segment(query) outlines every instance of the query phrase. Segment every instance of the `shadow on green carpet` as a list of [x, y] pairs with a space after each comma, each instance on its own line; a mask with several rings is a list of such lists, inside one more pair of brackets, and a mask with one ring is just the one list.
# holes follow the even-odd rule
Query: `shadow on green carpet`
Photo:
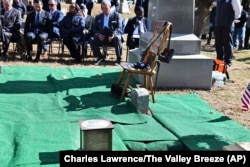
[[157, 120], [165, 127], [178, 137], [190, 150], [222, 150], [222, 147], [226, 145], [233, 144], [237, 142], [242, 142], [250, 140], [250, 130], [244, 127], [238, 123], [223, 115], [222, 113], [215, 110], [197, 95], [196, 94], [176, 95], [170, 95], [156, 94], [157, 103], [153, 104], [149, 104], [153, 114], [153, 117]]
[[237, 141], [245, 141], [250, 139], [250, 134], [248, 130], [215, 110], [196, 95], [176, 95], [156, 94], [157, 103], [150, 103], [150, 107], [154, 117], [152, 117], [139, 113], [129, 100], [125, 101], [121, 101], [115, 98], [110, 95], [110, 86], [117, 81], [121, 71], [121, 68], [55, 68], [34, 66], [36, 67], [4, 67], [0, 79], [0, 134], [5, 134], [0, 137], [0, 160], [4, 166], [39, 166], [41, 165], [58, 166], [59, 158], [59, 152], [63, 150], [78, 150], [80, 143], [80, 132], [78, 121], [85, 119], [108, 118], [115, 126], [113, 133], [113, 150], [153, 151], [182, 150], [220, 150], [222, 146], [233, 143]]

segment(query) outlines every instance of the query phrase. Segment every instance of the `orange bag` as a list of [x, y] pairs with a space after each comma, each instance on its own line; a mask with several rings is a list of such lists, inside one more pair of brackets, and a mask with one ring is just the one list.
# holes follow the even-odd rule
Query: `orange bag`
[[226, 71], [226, 65], [223, 61], [218, 59], [214, 59], [214, 65], [213, 70], [216, 71], [223, 73], [226, 73], [227, 69]]
[[228, 75], [226, 64], [225, 65], [224, 61], [218, 59], [214, 59], [214, 61], [213, 70], [216, 71], [223, 73], [225, 73], [227, 77], [228, 80], [229, 78], [229, 73]]

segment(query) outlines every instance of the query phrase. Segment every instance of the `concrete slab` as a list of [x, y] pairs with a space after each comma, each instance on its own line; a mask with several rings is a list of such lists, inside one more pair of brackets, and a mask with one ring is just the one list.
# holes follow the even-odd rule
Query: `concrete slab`
[[[171, 37], [171, 48], [174, 48], [175, 50], [175, 54], [178, 55], [191, 55], [200, 54], [201, 41], [196, 35], [192, 34], [172, 34]], [[143, 34], [142, 33], [140, 40], [140, 44], [139, 44], [141, 48], [146, 48], [148, 44], [152, 37], [153, 32], [147, 32]]]
[[[181, 88], [202, 89], [209, 90], [213, 84], [211, 83], [212, 71], [213, 59], [209, 58], [209, 57], [198, 54], [199, 55], [175, 55], [170, 63], [170, 64], [165, 63], [161, 63], [158, 75], [157, 88]], [[140, 54], [142, 50], [141, 48], [137, 49], [131, 50], [129, 52], [128, 58], [128, 62], [132, 63], [140, 61]], [[139, 75], [133, 75], [134, 78], [141, 84], [143, 84], [143, 76]], [[155, 78], [154, 76], [154, 80], [155, 82]]]

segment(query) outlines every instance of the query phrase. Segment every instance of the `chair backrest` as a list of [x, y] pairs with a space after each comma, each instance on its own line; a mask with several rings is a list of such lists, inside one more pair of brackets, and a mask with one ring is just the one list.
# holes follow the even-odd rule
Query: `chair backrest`
[[153, 70], [154, 69], [156, 65], [156, 61], [158, 60], [158, 56], [162, 53], [167, 40], [168, 40], [167, 48], [165, 49], [169, 49], [170, 45], [171, 32], [172, 28], [172, 24], [171, 22], [161, 21], [156, 21], [154, 24], [154, 28], [152, 37], [151, 41], [148, 45], [142, 58], [143, 63], [147, 63], [151, 65], [151, 69]]

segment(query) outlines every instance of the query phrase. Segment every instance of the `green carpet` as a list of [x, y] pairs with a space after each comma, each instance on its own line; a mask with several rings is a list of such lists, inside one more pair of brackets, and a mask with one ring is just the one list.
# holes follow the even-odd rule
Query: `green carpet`
[[[77, 150], [80, 146], [80, 133], [78, 121], [83, 119], [100, 118], [106, 118], [112, 121], [115, 126], [113, 133], [113, 150], [165, 150], [176, 147], [179, 149], [184, 147], [173, 134], [169, 132], [161, 126], [153, 119], [139, 113], [135, 107], [128, 101], [121, 101], [115, 98], [110, 95], [110, 88], [113, 83], [116, 83], [121, 71], [121, 68], [58, 68], [35, 66], [4, 66], [0, 75], [0, 132], [1, 136], [0, 141], [0, 156], [1, 166], [38, 166], [42, 165], [51, 166], [59, 166], [59, 152], [62, 150]], [[155, 128], [162, 133], [147, 130]], [[146, 127], [143, 133], [143, 127]]]
[[[147, 121], [137, 111], [132, 104], [125, 102], [121, 102], [117, 99], [111, 97], [109, 92], [111, 83], [115, 83], [120, 73], [120, 68], [93, 69], [73, 68], [61, 68], [39, 67], [32, 66], [28, 67], [2, 67], [2, 72], [0, 75], [0, 132], [1, 136], [0, 141], [0, 160], [3, 166], [35, 166], [41, 164], [59, 164], [59, 150], [74, 150], [78, 149], [80, 145], [78, 120], [93, 118], [108, 118], [114, 123], [133, 124], [144, 123]], [[128, 150], [119, 136], [114, 134], [113, 150]]]
[[197, 95], [193, 94], [185, 95], [168, 95], [156, 94], [157, 103], [150, 105], [154, 118], [160, 122], [168, 129], [172, 132], [191, 150], [221, 150], [224, 145], [232, 144], [236, 142], [245, 141], [250, 141], [250, 130], [244, 127], [236, 122], [225, 116], [221, 113], [212, 108]]
[[134, 151], [154, 151], [159, 150], [157, 151], [176, 150], [186, 150], [187, 148], [181, 143], [179, 139], [170, 132], [166, 130], [166, 129], [150, 116], [144, 115], [145, 119], [146, 119], [146, 123], [140, 124], [130, 125], [126, 125], [116, 124], [115, 127], [115, 131], [120, 137], [124, 142], [128, 149]]
[[239, 141], [249, 141], [250, 137], [250, 131], [213, 109], [196, 95], [156, 95], [157, 103], [150, 103], [150, 107], [153, 113], [153, 117], [142, 114], [141, 115], [128, 99], [121, 101], [115, 98], [110, 95], [110, 88], [113, 83], [116, 83], [121, 71], [121, 68], [58, 68], [35, 66], [4, 66], [0, 75], [0, 158], [1, 166], [27, 166], [31, 167], [44, 165], [49, 166], [59, 166], [59, 152], [63, 150], [77, 150], [80, 146], [80, 129], [78, 124], [78, 120], [96, 118], [105, 118], [111, 120], [114, 125], [113, 136], [113, 150], [153, 151], [158, 150], [166, 151], [171, 150], [220, 150], [221, 146]]
[[[107, 117], [112, 121], [127, 124], [134, 124], [146, 122], [145, 121], [142, 116], [137, 114], [137, 111], [132, 104], [127, 104], [127, 102], [122, 102], [110, 96], [110, 88], [111, 84], [117, 82], [118, 77], [120, 72], [120, 68], [92, 68], [88, 69], [82, 68], [61, 68], [39, 67], [32, 67], [3, 67], [2, 73], [0, 77], [1, 110], [8, 110], [8, 113], [4, 113], [3, 118], [8, 119], [14, 120], [34, 119], [37, 121], [42, 121], [50, 117], [57, 120], [66, 119], [70, 121], [78, 121], [80, 117], [87, 118], [100, 118]], [[17, 116], [13, 119], [13, 115]], [[115, 116], [119, 114], [119, 118]]]

